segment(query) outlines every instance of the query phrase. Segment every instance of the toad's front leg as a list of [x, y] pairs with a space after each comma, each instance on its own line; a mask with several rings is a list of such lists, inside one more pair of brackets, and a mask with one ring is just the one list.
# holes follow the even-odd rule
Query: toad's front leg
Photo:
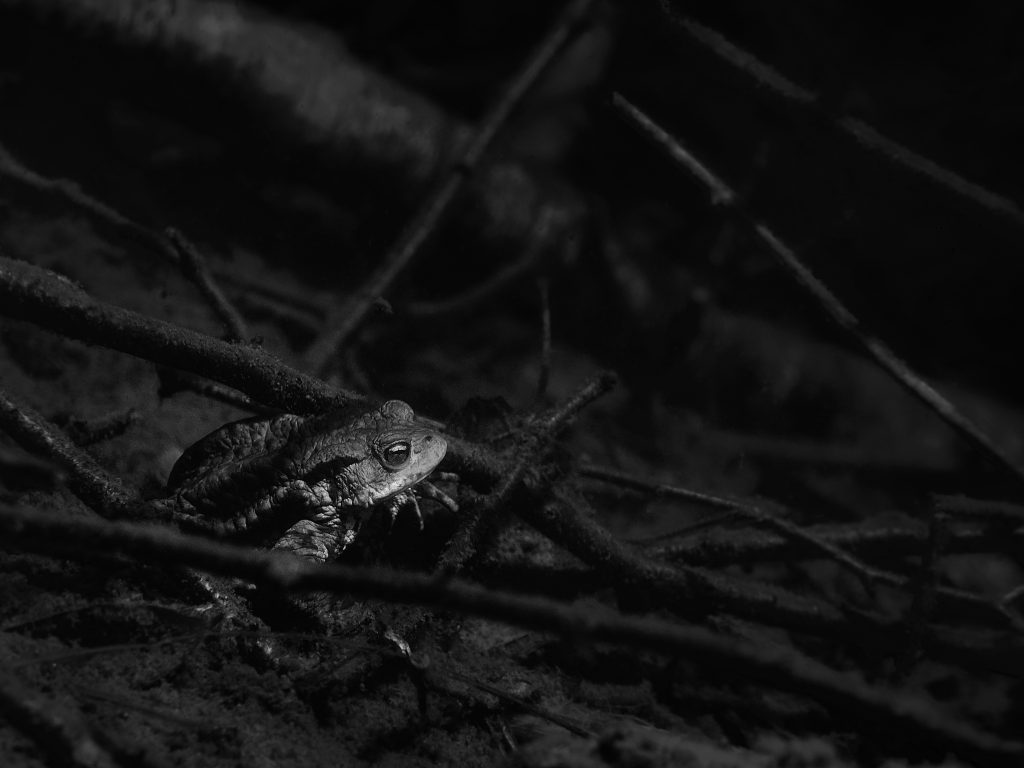
[[331, 507], [319, 508], [316, 515], [300, 520], [293, 524], [273, 546], [273, 550], [289, 552], [305, 559], [321, 563], [331, 562], [354, 541], [358, 528], [355, 519]]

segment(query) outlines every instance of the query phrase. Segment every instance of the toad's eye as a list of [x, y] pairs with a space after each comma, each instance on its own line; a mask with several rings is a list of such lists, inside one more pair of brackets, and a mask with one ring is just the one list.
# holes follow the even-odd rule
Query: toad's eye
[[411, 446], [408, 441], [402, 440], [393, 442], [383, 447], [381, 453], [383, 462], [387, 468], [393, 470], [401, 468], [409, 459], [411, 451]]

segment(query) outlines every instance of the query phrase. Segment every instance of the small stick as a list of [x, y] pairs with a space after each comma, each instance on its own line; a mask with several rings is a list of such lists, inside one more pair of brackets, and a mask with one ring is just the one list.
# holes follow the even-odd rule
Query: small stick
[[549, 297], [549, 284], [546, 277], [540, 277], [538, 281], [538, 290], [541, 307], [541, 336], [540, 369], [538, 380], [537, 399], [542, 400], [546, 393], [550, 376], [551, 358], [551, 317]]
[[364, 287], [349, 301], [333, 312], [328, 312], [327, 332], [310, 346], [305, 356], [307, 368], [322, 376], [333, 367], [335, 356], [366, 316], [373, 303], [387, 292], [396, 279], [412, 262], [449, 211], [455, 198], [489, 148], [493, 140], [508, 118], [587, 17], [594, 0], [570, 0], [569, 4], [541, 43], [528, 59], [468, 141], [460, 157], [428, 197]]
[[923, 647], [929, 632], [929, 620], [934, 610], [941, 588], [939, 584], [940, 575], [939, 566], [940, 557], [945, 547], [947, 536], [944, 515], [932, 509], [929, 521], [926, 545], [920, 559], [918, 573], [913, 585], [913, 599], [904, 619], [907, 637], [906, 645], [894, 671], [894, 679], [899, 680], [906, 677], [923, 654]]
[[229, 341], [244, 341], [251, 338], [246, 324], [240, 313], [229, 301], [216, 283], [205, 258], [195, 245], [176, 228], [169, 227], [164, 230], [164, 234], [175, 250], [183, 273], [196, 286], [225, 326]]
[[947, 514], [961, 516], [984, 517], [1018, 525], [1024, 525], [1024, 506], [997, 500], [987, 500], [958, 496], [935, 494], [933, 498], [937, 510]]
[[169, 397], [181, 391], [190, 391], [210, 399], [230, 405], [239, 409], [261, 415], [276, 415], [283, 412], [279, 409], [268, 407], [241, 392], [205, 378], [173, 368], [160, 367], [158, 371], [160, 382], [160, 397]]
[[1024, 212], [1013, 201], [959, 175], [936, 162], [887, 137], [867, 122], [848, 115], [831, 116], [824, 113], [820, 97], [809, 89], [790, 80], [726, 38], [719, 32], [692, 19], [675, 13], [667, 0], [661, 0], [662, 9], [690, 40], [722, 62], [750, 78], [756, 87], [752, 89], [757, 95], [768, 94], [788, 104], [805, 110], [815, 119], [826, 117], [839, 134], [853, 140], [858, 147], [884, 158], [899, 167], [924, 179], [939, 188], [1006, 220], [1017, 227], [1024, 229]]
[[573, 396], [541, 418], [528, 438], [521, 447], [518, 461], [497, 486], [494, 491], [474, 505], [466, 514], [438, 561], [438, 570], [447, 574], [459, 572], [469, 560], [478, 554], [478, 547], [493, 527], [499, 513], [520, 485], [524, 475], [537, 460], [542, 446], [553, 436], [564, 427], [587, 405], [610, 390], [617, 380], [613, 373], [604, 372], [588, 382]]
[[139, 224], [109, 205], [88, 194], [75, 182], [65, 179], [52, 179], [39, 174], [19, 161], [7, 148], [0, 144], [0, 172], [38, 191], [59, 196], [79, 209], [139, 242], [164, 259], [179, 266], [187, 279], [194, 284], [232, 334], [239, 339], [248, 338], [243, 319], [218, 288], [201, 254], [177, 229], [169, 228], [161, 233]]
[[713, 204], [722, 206], [748, 228], [767, 248], [779, 264], [857, 346], [873, 361], [912, 394], [930, 408], [968, 442], [990, 457], [1011, 477], [1024, 487], [1024, 471], [978, 427], [957, 409], [953, 404], [919, 376], [900, 358], [879, 339], [865, 332], [857, 319], [821, 281], [799, 259], [794, 251], [777, 237], [768, 227], [752, 218], [739, 203], [735, 192], [674, 138], [620, 94], [615, 93], [612, 98], [613, 106], [624, 119], [639, 130], [680, 166], [703, 183], [710, 191]]
[[579, 470], [584, 476], [647, 492], [659, 496], [666, 496], [699, 503], [704, 505], [738, 514], [758, 524], [774, 529], [786, 538], [803, 543], [830, 559], [846, 567], [867, 583], [875, 582], [892, 583], [891, 578], [900, 578], [874, 569], [830, 543], [817, 537], [806, 530], [752, 503], [666, 484], [658, 483], [617, 471], [592, 465], [583, 465]]
[[[2, 144], [0, 144], [0, 172], [33, 189], [60, 197], [77, 208], [110, 225], [133, 236], [153, 246], [158, 236], [125, 216], [115, 209], [86, 193], [77, 183], [70, 180], [49, 178], [38, 173], [22, 163]], [[166, 258], [170, 255], [165, 249], [157, 247], [157, 251]]]
[[309, 291], [292, 290], [279, 282], [271, 282], [275, 277], [263, 278], [254, 274], [240, 273], [236, 270], [230, 270], [223, 267], [214, 267], [211, 272], [217, 280], [225, 284], [232, 286], [245, 296], [250, 297], [257, 295], [278, 305], [283, 305], [307, 316], [311, 323], [314, 317], [322, 321], [325, 314], [324, 306], [327, 302], [326, 296], [319, 294], [311, 295]]
[[[784, 537], [803, 544], [846, 568], [860, 578], [867, 588], [879, 584], [910, 591], [917, 595], [920, 591], [910, 580], [902, 575], [870, 566], [834, 544], [817, 536], [812, 532], [778, 516], [757, 505], [741, 500], [709, 494], [675, 486], [651, 482], [644, 479], [607, 469], [586, 465], [579, 470], [583, 475], [628, 487], [644, 490], [656, 495], [682, 499], [737, 513], [758, 524], [774, 529]], [[969, 592], [930, 585], [929, 590], [940, 593], [947, 603], [972, 608], [985, 615], [1007, 619], [1020, 631], [1024, 631], [1024, 621], [1017, 620], [983, 598]], [[937, 558], [936, 532], [930, 531], [928, 557]]]
[[614, 373], [606, 371], [599, 374], [585, 385], [573, 396], [540, 418], [538, 425], [542, 431], [541, 437], [553, 435], [562, 429], [588, 405], [611, 390], [618, 383], [618, 378]]
[[316, 336], [323, 324], [310, 313], [295, 309], [289, 304], [280, 302], [271, 297], [253, 293], [242, 293], [236, 296], [235, 302], [242, 308], [248, 310], [250, 315], [257, 317], [269, 317], [276, 323], [286, 328], [290, 328], [309, 337]]
[[[555, 724], [576, 735], [586, 738], [595, 738], [596, 734], [568, 718], [552, 711], [541, 707], [479, 678], [457, 671], [451, 664], [441, 667], [438, 671], [440, 676], [460, 681], [492, 695], [504, 702], [535, 716]], [[442, 689], [452, 695], [458, 695], [459, 691], [455, 689]]]
[[[675, 560], [712, 567], [763, 561], [783, 561], [798, 556], [801, 548], [782, 535], [749, 530], [712, 531], [698, 539], [692, 537], [688, 528], [683, 528], [683, 538], [662, 538], [642, 545], [649, 556], [660, 559]], [[904, 557], [918, 553], [928, 534], [926, 529], [916, 524], [869, 526], [858, 524], [829, 524], [808, 527], [809, 531], [817, 538], [863, 556]], [[950, 529], [948, 551], [955, 553], [990, 553], [994, 551], [1014, 552], [1024, 546], [1024, 534], [1008, 536], [1004, 532], [973, 524], [955, 526]]]
[[708, 429], [701, 432], [702, 442], [742, 454], [756, 460], [785, 465], [793, 464], [833, 470], [922, 477], [935, 477], [957, 471], [957, 464], [943, 457], [909, 457], [841, 443], [807, 439], [775, 437], [718, 429]]
[[1018, 602], [1024, 595], [1024, 583], [1012, 589], [1001, 597], [999, 603], [1005, 610], [1016, 612], [1019, 616], [1019, 612], [1014, 604]]
[[499, 270], [479, 283], [452, 297], [430, 301], [411, 302], [405, 309], [405, 314], [416, 319], [430, 319], [467, 312], [474, 309], [516, 283], [518, 279], [528, 274], [532, 266], [525, 259], [521, 259]]
[[84, 451], [78, 448], [64, 432], [52, 425], [37, 412], [26, 404], [18, 402], [0, 388], [0, 428], [7, 432], [25, 449], [35, 454], [46, 456], [61, 466], [67, 473], [69, 486], [89, 507], [106, 516], [123, 517], [132, 514], [138, 507], [141, 501], [136, 493], [117, 478], [109, 474]]
[[469, 311], [515, 284], [522, 277], [528, 274], [537, 266], [551, 241], [551, 233], [557, 218], [551, 208], [545, 208], [533, 229], [529, 241], [520, 258], [457, 295], [444, 299], [411, 303], [404, 309], [407, 315], [414, 318], [427, 319]]
[[141, 416], [135, 408], [129, 408], [124, 411], [109, 414], [101, 418], [93, 420], [87, 420], [66, 414], [59, 418], [55, 417], [54, 422], [64, 430], [77, 447], [87, 447], [119, 436], [141, 420]]

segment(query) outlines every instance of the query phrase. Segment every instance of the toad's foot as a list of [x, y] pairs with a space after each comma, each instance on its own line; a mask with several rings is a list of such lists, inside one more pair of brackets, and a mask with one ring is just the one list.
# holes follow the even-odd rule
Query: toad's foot
[[294, 523], [273, 546], [274, 550], [289, 552], [312, 562], [324, 563], [332, 561], [354, 541], [358, 527], [354, 520], [348, 519], [336, 514], [324, 514], [320, 520], [304, 519]]
[[424, 531], [424, 520], [418, 502], [416, 495], [410, 491], [405, 491], [394, 496], [387, 505], [386, 510], [390, 518], [389, 529], [393, 527], [399, 513], [403, 509], [408, 508], [412, 508], [416, 516], [420, 532]]
[[[417, 491], [424, 497], [432, 499], [454, 513], [459, 512], [459, 507], [456, 501], [447, 494], [432, 483], [427, 481], [422, 481], [417, 487]], [[451, 475], [451, 473], [442, 473], [445, 475]], [[441, 478], [445, 480], [451, 478]]]

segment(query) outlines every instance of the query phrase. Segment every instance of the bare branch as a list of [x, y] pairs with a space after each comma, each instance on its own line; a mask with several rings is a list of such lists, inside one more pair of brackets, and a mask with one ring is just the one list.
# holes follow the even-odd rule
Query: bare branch
[[543, 399], [546, 393], [550, 376], [551, 358], [551, 315], [549, 299], [549, 284], [546, 276], [538, 279], [538, 290], [541, 308], [541, 334], [540, 371], [537, 388], [537, 400]]
[[444, 219], [457, 195], [489, 148], [493, 140], [508, 118], [586, 18], [593, 0], [570, 0], [569, 6], [556, 22], [543, 41], [528, 59], [465, 145], [465, 149], [447, 174], [429, 195], [389, 252], [383, 257], [381, 265], [354, 298], [328, 314], [326, 334], [311, 345], [305, 356], [308, 369], [323, 375], [332, 367], [334, 358], [361, 323], [375, 301], [385, 295], [395, 280], [415, 259], [424, 244]]
[[97, 419], [91, 420], [82, 419], [66, 413], [54, 418], [54, 422], [62, 428], [76, 446], [86, 447], [106, 441], [123, 434], [131, 427], [141, 421], [141, 415], [134, 407], [122, 411], [111, 413]]
[[224, 403], [241, 410], [264, 415], [275, 415], [281, 413], [281, 409], [266, 406], [243, 393], [205, 377], [172, 368], [158, 367], [161, 397], [168, 397], [182, 391], [190, 391], [212, 400]]
[[29, 321], [72, 338], [98, 344], [172, 367], [180, 368], [213, 378], [245, 392], [265, 403], [301, 413], [341, 406], [362, 399], [362, 395], [330, 387], [321, 381], [290, 368], [261, 350], [241, 345], [227, 343], [203, 334], [98, 301], [69, 280], [39, 267], [0, 256], [0, 313]]
[[250, 336], [245, 321], [239, 312], [227, 299], [215, 281], [204, 256], [193, 243], [174, 227], [164, 229], [164, 234], [176, 252], [183, 271], [187, 278], [195, 284], [226, 328], [230, 341], [246, 341]]
[[[649, 556], [710, 566], [767, 561], [784, 561], [798, 556], [807, 550], [780, 535], [746, 530], [715, 530], [698, 537], [687, 535], [683, 539], [663, 538], [644, 546]], [[883, 525], [844, 524], [811, 526], [807, 530], [817, 538], [863, 556], [903, 557], [919, 553], [926, 542], [928, 534], [927, 528], [918, 524]], [[1024, 533], [1007, 536], [1005, 532], [979, 525], [956, 525], [948, 529], [947, 551], [954, 553], [1012, 551], [1024, 544]]]
[[120, 517], [129, 515], [142, 503], [137, 494], [115, 477], [110, 475], [84, 451], [76, 446], [64, 432], [51, 426], [49, 422], [27, 405], [17, 402], [0, 388], [0, 428], [7, 432], [26, 450], [52, 459], [66, 470], [70, 487], [89, 507], [107, 516]]
[[244, 321], [217, 286], [203, 256], [193, 244], [178, 230], [169, 228], [163, 233], [147, 228], [124, 215], [111, 206], [86, 193], [77, 183], [69, 180], [44, 177], [22, 163], [0, 143], [0, 172], [36, 190], [57, 195], [86, 213], [114, 228], [169, 262], [179, 265], [187, 279], [194, 284], [233, 336], [240, 341], [249, 338]]
[[999, 500], [992, 500], [978, 499], [961, 496], [955, 496], [936, 494], [934, 498], [937, 511], [956, 516], [967, 516], [991, 519], [1018, 526], [1024, 526], [1024, 505], [1016, 504]]
[[20, 183], [38, 191], [57, 196], [95, 218], [149, 246], [165, 258], [173, 260], [174, 254], [161, 245], [156, 234], [128, 218], [112, 207], [88, 194], [77, 183], [67, 179], [45, 177], [24, 164], [9, 151], [4, 145], [0, 143], [0, 173], [14, 179]]
[[518, 258], [457, 295], [437, 300], [410, 303], [405, 309], [406, 314], [414, 318], [430, 319], [446, 315], [470, 311], [512, 286], [519, 280], [536, 269], [552, 240], [552, 234], [557, 228], [557, 216], [549, 209], [545, 209], [534, 226], [527, 245]]
[[1000, 448], [987, 435], [948, 400], [918, 375], [900, 358], [879, 339], [865, 332], [857, 319], [821, 281], [799, 259], [794, 251], [777, 237], [767, 226], [753, 219], [741, 205], [735, 192], [662, 128], [617, 92], [612, 99], [613, 106], [624, 119], [639, 130], [686, 171], [701, 181], [711, 191], [713, 204], [720, 204], [764, 244], [779, 264], [857, 346], [872, 360], [912, 394], [930, 408], [969, 443], [987, 455], [1013, 479], [1024, 487], [1024, 470]]
[[726, 38], [721, 33], [690, 18], [673, 12], [669, 0], [660, 0], [663, 10], [688, 39], [723, 63], [742, 73], [756, 86], [752, 91], [759, 95], [769, 95], [789, 105], [803, 109], [816, 120], [827, 116], [836, 132], [852, 140], [857, 146], [873, 154], [884, 158], [897, 166], [930, 182], [939, 188], [1009, 222], [1024, 230], [1024, 211], [1013, 201], [963, 177], [932, 160], [889, 138], [865, 121], [848, 115], [826, 116], [818, 95], [787, 78]]

